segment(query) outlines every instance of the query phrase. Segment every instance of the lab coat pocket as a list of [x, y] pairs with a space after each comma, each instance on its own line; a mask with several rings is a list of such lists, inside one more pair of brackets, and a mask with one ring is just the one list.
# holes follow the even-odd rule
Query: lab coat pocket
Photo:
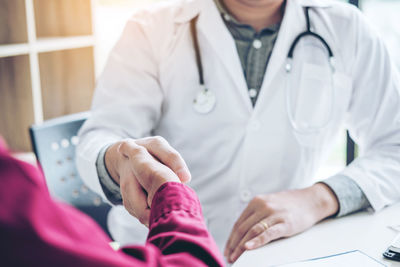
[[332, 121], [334, 110], [335, 94], [334, 75], [329, 65], [325, 66], [309, 63], [303, 63], [302, 67], [299, 73], [298, 84], [292, 83], [288, 91], [288, 100], [287, 102], [289, 115], [293, 129], [297, 139], [302, 146], [307, 147], [312, 147], [317, 146]]

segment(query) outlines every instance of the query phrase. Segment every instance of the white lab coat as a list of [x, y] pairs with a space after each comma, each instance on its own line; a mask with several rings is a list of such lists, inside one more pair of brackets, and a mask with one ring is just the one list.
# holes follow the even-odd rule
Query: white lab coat
[[[84, 125], [80, 133], [81, 140], [77, 152], [77, 165], [82, 177], [89, 187], [104, 197], [97, 175], [95, 162], [101, 147], [124, 138], [138, 138], [155, 135], [162, 136], [179, 151], [187, 163], [193, 178], [190, 185], [198, 193], [209, 229], [220, 247], [223, 247], [236, 219], [254, 196], [289, 189], [304, 187], [310, 185], [318, 167], [325, 160], [343, 127], [347, 128], [361, 148], [361, 157], [340, 173], [354, 180], [366, 195], [374, 210], [378, 210], [400, 199], [400, 169], [399, 78], [383, 43], [358, 11], [346, 4], [325, 0], [288, 0], [285, 13], [256, 106], [252, 106], [235, 43], [212, 0], [182, 0], [160, 4], [155, 8], [139, 12], [130, 19], [121, 38], [111, 53], [107, 66], [98, 83], [94, 98], [91, 117]], [[295, 135], [289, 121], [285, 101], [287, 75], [285, 69], [288, 50], [295, 37], [306, 28], [304, 5], [311, 6], [310, 15], [313, 30], [325, 38], [335, 54], [336, 70], [334, 77], [334, 113], [329, 125], [323, 130], [310, 135]], [[197, 113], [193, 107], [193, 99], [199, 91], [198, 74], [188, 22], [199, 13], [198, 35], [204, 68], [206, 86], [215, 93], [217, 101], [215, 108], [208, 114]], [[146, 230], [121, 207], [114, 207], [109, 217], [110, 230], [116, 240], [125, 243], [142, 241], [146, 235]], [[305, 71], [294, 70], [295, 74], [306, 80], [310, 74], [309, 65], [303, 65]], [[312, 55], [300, 46], [296, 53], [299, 57]], [[311, 66], [318, 68], [318, 61], [326, 61], [325, 57], [314, 56], [317, 63]], [[321, 112], [316, 105], [315, 117]], [[317, 102], [310, 98], [310, 106]]]

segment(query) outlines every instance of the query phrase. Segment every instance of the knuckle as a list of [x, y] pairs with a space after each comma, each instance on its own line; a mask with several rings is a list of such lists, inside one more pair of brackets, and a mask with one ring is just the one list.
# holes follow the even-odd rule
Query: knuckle
[[254, 197], [253, 200], [254, 203], [258, 203], [263, 202], [263, 200], [261, 196], [259, 195], [258, 195]]
[[268, 208], [268, 205], [267, 201], [265, 201], [264, 197], [260, 195], [256, 196], [255, 196], [252, 202], [253, 202], [253, 206], [254, 205], [257, 207]]
[[137, 145], [138, 146], [133, 147], [132, 150], [135, 154], [142, 154], [146, 152], [147, 151], [145, 147]]
[[274, 210], [273, 209], [269, 203], [264, 201], [265, 202], [260, 203], [261, 207], [262, 210], [266, 212], [270, 211]]
[[120, 146], [123, 147], [125, 147], [126, 148], [136, 144], [135, 141], [136, 140], [131, 139], [127, 138], [129, 139], [125, 139], [120, 142]]
[[268, 202], [261, 196], [257, 196], [251, 201], [253, 202], [252, 204], [259, 210], [269, 210], [270, 208], [270, 206]]
[[128, 149], [130, 145], [129, 140], [123, 140], [125, 141], [121, 141], [119, 145], [119, 149], [122, 151], [124, 151], [128, 150]]
[[142, 146], [135, 143], [135, 141], [131, 140], [125, 140], [127, 141], [122, 141], [120, 145], [120, 150], [130, 155], [135, 155], [143, 153], [146, 149]]
[[166, 140], [161, 136], [154, 136], [151, 140], [152, 144], [160, 146], [161, 145], [165, 144], [166, 142]]

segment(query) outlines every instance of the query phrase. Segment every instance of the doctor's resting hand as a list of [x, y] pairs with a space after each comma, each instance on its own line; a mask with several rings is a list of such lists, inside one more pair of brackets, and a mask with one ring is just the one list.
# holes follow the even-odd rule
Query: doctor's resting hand
[[[178, 152], [170, 146], [164, 138], [156, 136], [139, 139], [127, 139], [116, 143], [110, 146], [105, 155], [105, 162], [107, 169], [111, 176], [120, 186], [123, 204], [127, 211], [136, 218], [143, 224], [147, 226], [149, 221], [151, 203], [155, 192], [164, 181], [166, 177], [172, 181], [180, 181], [184, 183], [191, 181], [191, 175], [185, 162]], [[168, 176], [163, 176], [158, 175], [161, 169], [166, 172], [171, 172]], [[146, 177], [151, 177], [152, 179], [143, 180]], [[148, 158], [154, 158], [158, 161], [150, 160]], [[157, 179], [161, 176], [164, 179]], [[146, 193], [142, 188], [146, 189]]]
[[337, 213], [339, 208], [339, 204], [335, 195], [328, 186], [322, 183], [318, 183], [310, 187], [299, 190], [286, 191], [272, 194], [257, 196], [250, 202], [235, 224], [226, 245], [224, 255], [231, 264], [236, 261], [244, 251], [258, 248], [274, 240], [295, 235], [304, 231], [320, 221]]

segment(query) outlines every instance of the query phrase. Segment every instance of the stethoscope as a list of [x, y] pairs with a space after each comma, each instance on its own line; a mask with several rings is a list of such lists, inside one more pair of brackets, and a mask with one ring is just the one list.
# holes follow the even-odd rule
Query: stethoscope
[[216, 104], [216, 97], [214, 93], [205, 86], [204, 80], [203, 67], [199, 45], [198, 38], [197, 30], [196, 23], [197, 25], [198, 15], [193, 19], [192, 19], [190, 24], [191, 30], [192, 39], [195, 52], [196, 64], [197, 64], [198, 72], [199, 79], [200, 89], [193, 101], [193, 106], [194, 110], [201, 114], [206, 114], [212, 111]]
[[[318, 132], [326, 128], [332, 119], [333, 114], [334, 100], [333, 75], [335, 71], [334, 64], [334, 56], [332, 50], [323, 37], [311, 30], [311, 26], [309, 12], [310, 7], [306, 7], [305, 10], [307, 29], [296, 37], [291, 46], [287, 55], [286, 72], [289, 77], [293, 69], [293, 62], [294, 52], [296, 47], [302, 38], [310, 36], [320, 41], [326, 49], [329, 57], [328, 59], [330, 67], [332, 79], [331, 80], [330, 96], [331, 102], [328, 114], [323, 122], [317, 126], [313, 125], [307, 125], [307, 123], [302, 123], [296, 122], [292, 106], [292, 94], [287, 81], [286, 103], [286, 107], [290, 123], [293, 129], [297, 132], [303, 134]], [[200, 88], [193, 101], [193, 107], [195, 111], [202, 114], [206, 114], [212, 111], [216, 105], [217, 100], [214, 92], [213, 92], [207, 88], [204, 82], [204, 74], [200, 51], [196, 23], [197, 25], [198, 15], [190, 22], [191, 33], [195, 54], [196, 61], [198, 72]]]

